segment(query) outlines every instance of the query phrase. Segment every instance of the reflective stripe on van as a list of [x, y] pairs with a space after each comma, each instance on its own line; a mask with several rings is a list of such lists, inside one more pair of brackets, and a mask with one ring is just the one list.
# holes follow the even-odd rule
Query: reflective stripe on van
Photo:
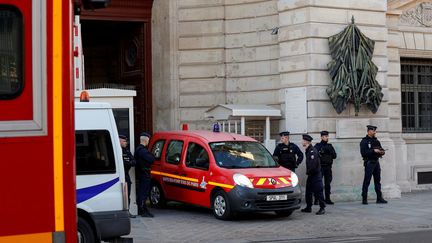
[[79, 189], [77, 189], [77, 204], [81, 203], [94, 197], [106, 190], [118, 182], [119, 182], [119, 177], [116, 178], [107, 182], [92, 186]]

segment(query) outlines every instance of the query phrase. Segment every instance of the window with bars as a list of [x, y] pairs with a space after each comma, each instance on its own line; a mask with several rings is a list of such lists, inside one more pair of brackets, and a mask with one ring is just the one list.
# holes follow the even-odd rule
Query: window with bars
[[403, 132], [432, 132], [432, 59], [401, 59], [401, 84], [402, 106], [402, 124]]

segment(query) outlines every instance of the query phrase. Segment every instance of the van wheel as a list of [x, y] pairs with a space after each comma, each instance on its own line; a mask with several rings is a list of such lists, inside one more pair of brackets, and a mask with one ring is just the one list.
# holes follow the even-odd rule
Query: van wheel
[[77, 233], [78, 243], [92, 243], [96, 242], [95, 237], [95, 235], [91, 226], [86, 220], [80, 217], [78, 218]]
[[276, 215], [283, 217], [289, 217], [293, 212], [293, 210], [277, 210], [279, 211], [275, 211]]
[[224, 220], [228, 220], [231, 219], [232, 215], [231, 208], [229, 203], [227, 194], [222, 190], [218, 190], [213, 196], [212, 203], [212, 207], [214, 216], [218, 219]]
[[150, 191], [150, 202], [152, 206], [157, 207], [161, 207], [165, 205], [166, 203], [166, 201], [164, 197], [164, 194], [160, 186], [156, 183], [152, 183]]

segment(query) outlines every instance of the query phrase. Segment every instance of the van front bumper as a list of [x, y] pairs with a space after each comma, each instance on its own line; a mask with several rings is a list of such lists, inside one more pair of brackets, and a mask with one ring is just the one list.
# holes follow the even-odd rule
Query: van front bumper
[[[265, 189], [253, 188], [255, 189], [239, 186], [235, 186], [228, 194], [230, 204], [233, 211], [242, 212], [265, 211], [295, 210], [300, 208], [301, 200], [301, 190], [299, 186], [273, 189]], [[287, 195], [287, 199], [285, 200], [268, 201], [266, 197], [272, 195]]]
[[98, 234], [102, 240], [114, 238], [121, 236], [128, 235], [131, 230], [131, 225], [128, 211], [122, 210], [124, 211], [115, 211], [103, 212], [91, 213], [91, 215], [94, 220], [97, 230]]

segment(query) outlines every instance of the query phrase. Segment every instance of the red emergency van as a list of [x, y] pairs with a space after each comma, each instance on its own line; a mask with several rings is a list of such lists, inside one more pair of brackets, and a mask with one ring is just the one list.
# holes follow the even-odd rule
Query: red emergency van
[[300, 208], [301, 198], [301, 192], [298, 182], [298, 178], [295, 173], [278, 165], [265, 147], [255, 140], [249, 137], [226, 132], [198, 131], [181, 131], [159, 132], [155, 133], [151, 140], [149, 147], [157, 160], [152, 167], [152, 185], [150, 195], [150, 201], [153, 206], [160, 206], [171, 200], [211, 208], [216, 218], [221, 219], [229, 219], [237, 212], [266, 211], [272, 211], [282, 216], [289, 216], [295, 210]]

